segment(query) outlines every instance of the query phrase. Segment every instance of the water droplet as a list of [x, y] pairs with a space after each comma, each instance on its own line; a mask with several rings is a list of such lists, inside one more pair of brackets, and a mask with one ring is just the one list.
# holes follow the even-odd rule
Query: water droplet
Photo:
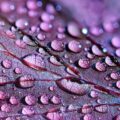
[[62, 119], [59, 113], [55, 112], [49, 112], [48, 114], [47, 112], [46, 118], [50, 120], [61, 120]]
[[31, 105], [35, 105], [36, 101], [35, 97], [32, 95], [27, 95], [25, 98], [25, 100], [26, 104]]
[[45, 22], [51, 22], [49, 21], [54, 20], [54, 16], [46, 12], [43, 12], [41, 15], [41, 19]]
[[32, 107], [26, 106], [27, 107], [23, 107], [22, 112], [23, 115], [31, 116], [35, 114], [35, 112]]
[[105, 63], [109, 66], [116, 66], [116, 64], [112, 61], [110, 57], [107, 56], [105, 59]]
[[92, 59], [95, 57], [92, 53], [87, 52], [87, 58]]
[[117, 57], [120, 57], [120, 48], [116, 50], [115, 53]]
[[16, 20], [15, 24], [17, 28], [22, 29], [24, 29], [29, 26], [29, 22], [25, 19], [21, 18], [21, 19]]
[[57, 85], [64, 90], [66, 90], [66, 92], [72, 93], [78, 95], [84, 95], [88, 93], [90, 91], [91, 87], [90, 85], [86, 84], [79, 84], [79, 83], [64, 79], [63, 80], [57, 81]]
[[60, 98], [58, 96], [54, 96], [50, 99], [53, 104], [60, 104]]
[[78, 41], [73, 40], [69, 42], [68, 45], [69, 50], [76, 53], [80, 52], [82, 47]]
[[103, 24], [104, 29], [108, 32], [112, 32], [117, 28], [119, 27], [119, 23], [116, 21], [105, 21]]
[[64, 45], [62, 41], [54, 40], [51, 42], [51, 45], [52, 49], [56, 51], [61, 52], [64, 50]]
[[61, 66], [62, 64], [58, 61], [57, 60], [54, 56], [51, 56], [49, 59], [51, 63], [57, 66]]
[[19, 48], [21, 48], [25, 49], [26, 47], [26, 43], [24, 41], [20, 40], [16, 40], [15, 43]]
[[81, 58], [83, 59], [79, 59], [78, 64], [80, 67], [86, 69], [90, 67], [90, 60], [85, 58]]
[[84, 114], [83, 120], [93, 120], [94, 119], [92, 115], [90, 114], [86, 114], [85, 116]]
[[34, 86], [35, 80], [32, 75], [23, 75], [25, 76], [21, 76], [18, 80], [17, 78], [18, 81], [16, 82], [19, 82], [19, 86], [23, 88], [27, 88], [32, 87]]
[[82, 107], [81, 112], [85, 114], [91, 113], [93, 109], [91, 104], [84, 104]]
[[12, 63], [11, 60], [6, 59], [2, 61], [2, 64], [4, 68], [9, 69], [12, 67]]
[[100, 62], [98, 61], [95, 65], [96, 70], [100, 71], [101, 72], [107, 71], [106, 70], [106, 64], [102, 62]]
[[92, 28], [91, 26], [90, 31], [93, 35], [98, 36], [102, 34], [103, 33], [103, 29], [99, 27], [95, 26], [93, 27]]
[[17, 105], [18, 104], [18, 100], [15, 96], [11, 96], [9, 100], [9, 102], [13, 105]]
[[120, 88], [120, 81], [117, 81], [116, 84], [116, 86], [119, 90]]
[[28, 36], [24, 35], [22, 39], [23, 41], [24, 42], [28, 45], [32, 46], [36, 46], [35, 42], [31, 40]]
[[36, 10], [38, 8], [37, 3], [36, 1], [32, 0], [28, 0], [26, 3], [27, 8], [29, 8], [31, 10]]
[[98, 56], [103, 56], [103, 52], [97, 47], [99, 46], [93, 45], [92, 48], [91, 48], [93, 53]]
[[46, 6], [46, 11], [51, 14], [55, 14], [56, 12], [56, 11], [53, 5], [48, 3]]
[[6, 93], [2, 91], [0, 91], [0, 100], [5, 100], [6, 98]]
[[15, 10], [15, 6], [12, 2], [8, 1], [3, 1], [0, 6], [1, 7], [1, 11], [5, 13], [8, 13], [14, 10]]
[[98, 93], [96, 91], [92, 91], [91, 90], [90, 95], [92, 98], [97, 98], [98, 97]]
[[108, 106], [106, 105], [99, 105], [95, 107], [95, 109], [97, 112], [104, 113], [108, 112]]
[[37, 38], [40, 40], [45, 40], [46, 36], [44, 34], [40, 33], [37, 35]]
[[17, 74], [21, 74], [22, 73], [22, 69], [17, 67], [14, 69], [14, 72]]
[[119, 48], [120, 48], [120, 36], [114, 36], [111, 41], [111, 43], [114, 47]]
[[58, 33], [57, 36], [58, 39], [64, 39], [66, 37], [64, 33]]
[[46, 32], [50, 31], [52, 28], [53, 27], [52, 24], [44, 22], [43, 21], [40, 25], [41, 30], [42, 30]]
[[110, 75], [111, 78], [115, 80], [118, 80], [120, 77], [120, 76], [119, 72], [112, 72]]
[[33, 54], [31, 54], [26, 56], [23, 58], [24, 63], [28, 65], [28, 66], [37, 70], [41, 70], [39, 69], [43, 70], [46, 68], [44, 68], [45, 66], [44, 60], [41, 55]]
[[68, 32], [71, 36], [79, 38], [80, 36], [81, 35], [79, 26], [74, 22], [69, 22], [67, 26], [67, 30]]
[[6, 104], [2, 104], [1, 109], [1, 111], [6, 112], [10, 112], [11, 110], [11, 108], [9, 104], [5, 103]]
[[45, 94], [41, 96], [40, 97], [40, 102], [43, 104], [47, 105], [49, 103], [49, 99], [47, 95]]

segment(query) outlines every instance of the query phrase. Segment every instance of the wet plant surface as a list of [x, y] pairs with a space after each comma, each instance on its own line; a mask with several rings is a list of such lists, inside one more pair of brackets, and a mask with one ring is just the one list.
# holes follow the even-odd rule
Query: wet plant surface
[[107, 32], [103, 29], [104, 33], [96, 28], [92, 32], [86, 27], [80, 27], [76, 22], [71, 19], [68, 22], [67, 18], [63, 18], [60, 12], [63, 12], [61, 6], [49, 3], [45, 6], [42, 1], [35, 1], [23, 0], [23, 2], [15, 1], [16, 0], [8, 1], [0, 0], [0, 6], [1, 10], [0, 17], [0, 63], [1, 61], [0, 70], [0, 120], [74, 120], [120, 120], [120, 99], [119, 101], [120, 93], [120, 70], [119, 72], [120, 64], [120, 42], [119, 31], [115, 29], [112, 33]]

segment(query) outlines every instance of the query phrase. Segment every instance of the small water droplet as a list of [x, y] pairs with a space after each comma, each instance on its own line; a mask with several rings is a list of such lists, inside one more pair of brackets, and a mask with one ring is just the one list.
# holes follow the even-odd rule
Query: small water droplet
[[86, 114], [85, 116], [84, 114], [83, 120], [93, 120], [94, 119], [92, 115], [90, 114]]
[[45, 31], [46, 32], [50, 31], [53, 27], [52, 24], [44, 22], [43, 21], [40, 25], [41, 30]]
[[35, 97], [32, 95], [27, 95], [25, 98], [25, 100], [26, 104], [31, 105], [35, 105], [36, 101]]
[[120, 77], [120, 76], [119, 72], [112, 72], [110, 75], [111, 78], [115, 80], [118, 80]]
[[81, 35], [79, 26], [74, 22], [69, 22], [67, 26], [67, 30], [68, 32], [71, 36], [79, 38], [80, 36]]
[[0, 100], [5, 100], [6, 98], [7, 97], [5, 92], [1, 91], [0, 92]]
[[120, 59], [120, 48], [118, 49], [116, 49], [115, 53], [117, 57], [119, 57]]
[[105, 63], [109, 66], [116, 66], [116, 64], [112, 61], [110, 57], [107, 56], [105, 59]]
[[60, 104], [60, 98], [58, 96], [54, 96], [50, 99], [53, 104]]
[[120, 36], [114, 36], [111, 41], [111, 43], [114, 47], [119, 48], [120, 48]]
[[49, 99], [47, 95], [46, 94], [42, 94], [44, 95], [40, 96], [40, 101], [41, 103], [46, 105], [47, 104], [49, 103]]
[[80, 52], [82, 47], [80, 43], [77, 41], [73, 40], [69, 42], [68, 45], [69, 50], [76, 53]]
[[45, 22], [52, 22], [50, 21], [54, 20], [54, 16], [46, 12], [43, 12], [41, 15], [41, 19]]
[[49, 59], [51, 63], [57, 66], [61, 66], [62, 64], [59, 62], [57, 60], [54, 56], [51, 56]]
[[31, 116], [35, 114], [35, 112], [32, 107], [26, 106], [24, 108], [23, 106], [22, 113], [24, 115]]
[[4, 68], [9, 69], [12, 67], [12, 63], [11, 60], [6, 59], [2, 61], [2, 64]]
[[32, 46], [36, 46], [35, 42], [31, 40], [28, 36], [24, 35], [22, 39], [23, 41], [24, 42], [28, 45]]
[[95, 65], [96, 70], [97, 70], [101, 72], [102, 72], [106, 71], [107, 67], [106, 69], [106, 64], [102, 62], [100, 62], [98, 61]]
[[29, 22], [25, 19], [21, 18], [21, 19], [16, 20], [15, 24], [17, 28], [22, 29], [24, 29], [29, 26]]
[[98, 97], [98, 93], [96, 91], [92, 91], [91, 90], [90, 95], [92, 98], [97, 98]]
[[116, 84], [116, 86], [119, 90], [120, 88], [120, 81], [117, 81]]
[[90, 67], [90, 60], [85, 58], [81, 58], [83, 59], [79, 59], [78, 63], [79, 67], [86, 69]]
[[17, 105], [18, 104], [18, 100], [15, 96], [11, 96], [9, 100], [9, 102], [13, 105]]
[[84, 104], [82, 107], [81, 112], [85, 114], [91, 113], [93, 109], [91, 104]]
[[6, 104], [2, 104], [1, 109], [1, 111], [6, 112], [7, 112], [7, 113], [11, 111], [11, 108], [9, 104], [5, 103]]
[[18, 67], [17, 66], [14, 70], [15, 73], [17, 74], [21, 74], [22, 73], [22, 69]]
[[61, 120], [62, 119], [59, 113], [55, 112], [50, 112], [46, 114], [46, 118], [50, 120]]
[[40, 33], [37, 35], [37, 38], [42, 41], [43, 40], [45, 40], [46, 36], [44, 34]]
[[97, 47], [99, 46], [93, 45], [91, 49], [94, 54], [98, 56], [103, 56], [103, 52]]
[[56, 51], [61, 52], [64, 50], [64, 45], [62, 41], [57, 40], [53, 40], [51, 43], [51, 48]]

